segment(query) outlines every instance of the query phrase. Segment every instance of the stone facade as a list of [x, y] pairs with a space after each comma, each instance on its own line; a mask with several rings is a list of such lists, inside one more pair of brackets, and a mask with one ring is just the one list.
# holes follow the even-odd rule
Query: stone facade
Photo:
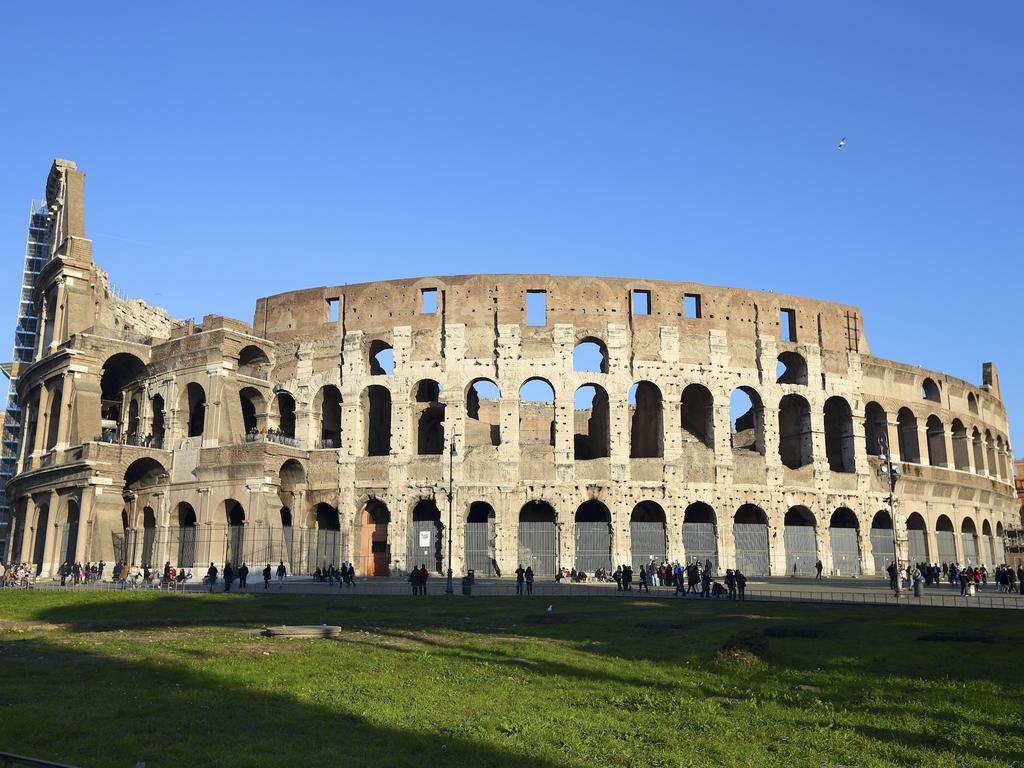
[[[37, 358], [18, 380], [27, 416], [18, 474], [7, 488], [14, 514], [10, 554], [51, 573], [65, 560], [126, 559], [200, 567], [211, 560], [288, 561], [294, 571], [351, 558], [363, 574], [399, 574], [412, 562], [442, 568], [448, 553], [448, 483], [454, 487], [451, 560], [456, 575], [468, 567], [507, 575], [524, 559], [538, 569], [701, 557], [755, 572], [806, 572], [819, 557], [831, 572], [871, 574], [893, 557], [881, 453], [886, 442], [902, 473], [896, 489], [895, 528], [902, 558], [969, 561], [993, 563], [1003, 555], [996, 539], [1017, 515], [1007, 421], [994, 364], [983, 365], [981, 385], [870, 355], [861, 315], [855, 307], [769, 293], [654, 280], [536, 275], [485, 275], [433, 277], [307, 289], [257, 299], [252, 325], [211, 314], [199, 326], [112, 295], [85, 236], [83, 173], [56, 163], [48, 180], [54, 251], [37, 284], [43, 326]], [[549, 388], [553, 397], [526, 402], [526, 393]]]

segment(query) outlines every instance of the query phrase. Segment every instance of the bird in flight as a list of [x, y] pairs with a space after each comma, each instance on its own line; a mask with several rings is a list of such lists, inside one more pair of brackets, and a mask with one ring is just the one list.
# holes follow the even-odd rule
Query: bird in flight
[[842, 137], [838, 143], [837, 148], [841, 150], [845, 145], [846, 143], [846, 136]]

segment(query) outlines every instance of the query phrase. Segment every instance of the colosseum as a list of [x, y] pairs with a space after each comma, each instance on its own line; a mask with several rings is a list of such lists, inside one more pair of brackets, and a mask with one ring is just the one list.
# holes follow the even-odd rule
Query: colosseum
[[[113, 292], [85, 234], [84, 174], [70, 161], [57, 160], [48, 175], [45, 202], [31, 212], [24, 290], [5, 439], [8, 557], [52, 576], [63, 562], [114, 560], [202, 568], [209, 562], [286, 563], [294, 573], [349, 559], [364, 576], [398, 576], [413, 563], [443, 572], [450, 552], [455, 574], [507, 575], [521, 563], [546, 576], [562, 565], [589, 571], [619, 563], [699, 559], [761, 575], [808, 573], [819, 558], [834, 576], [876, 575], [893, 560], [894, 546], [903, 560], [1000, 563], [1003, 531], [1016, 514], [1007, 417], [994, 364], [981, 365], [981, 385], [871, 355], [862, 317], [856, 307], [765, 292], [643, 279], [506, 275], [428, 277], [298, 290], [257, 299], [251, 323], [212, 314], [196, 324]], [[893, 506], [888, 503], [887, 451], [900, 473]]]

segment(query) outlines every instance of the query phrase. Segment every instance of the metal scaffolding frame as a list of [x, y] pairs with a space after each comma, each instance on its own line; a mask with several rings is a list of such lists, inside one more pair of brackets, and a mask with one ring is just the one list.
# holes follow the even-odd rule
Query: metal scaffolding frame
[[5, 491], [6, 485], [15, 475], [22, 433], [22, 408], [17, 396], [17, 382], [20, 369], [35, 359], [39, 318], [38, 308], [33, 299], [39, 273], [50, 256], [50, 215], [44, 202], [33, 201], [30, 210], [24, 264], [20, 289], [18, 312], [14, 335], [12, 362], [3, 364], [0, 369], [10, 379], [2, 432], [2, 449], [0, 453], [0, 558], [6, 559], [11, 515]]

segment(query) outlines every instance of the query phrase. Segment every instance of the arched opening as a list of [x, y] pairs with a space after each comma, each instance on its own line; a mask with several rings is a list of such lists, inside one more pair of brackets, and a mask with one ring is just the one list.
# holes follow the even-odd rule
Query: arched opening
[[253, 345], [249, 345], [242, 348], [239, 354], [238, 375], [267, 380], [271, 366], [270, 361], [265, 351], [258, 347]]
[[38, 427], [42, 425], [41, 403], [42, 387], [36, 386], [30, 393], [27, 400], [23, 418], [25, 423], [24, 432], [24, 442], [22, 448], [22, 455], [26, 458], [35, 453], [35, 444]]
[[865, 407], [864, 423], [865, 427], [865, 447], [868, 455], [879, 456], [883, 455], [888, 444], [888, 432], [887, 415], [884, 409], [876, 402], [869, 402]]
[[201, 385], [191, 381], [186, 387], [182, 403], [186, 428], [187, 437], [198, 437], [203, 435], [205, 423], [206, 401], [205, 391]]
[[197, 566], [196, 559], [196, 545], [197, 517], [193, 507], [188, 502], [180, 502], [177, 506], [178, 539], [177, 568], [193, 568]]
[[239, 392], [239, 397], [245, 434], [254, 434], [260, 431], [265, 425], [266, 414], [264, 397], [257, 389], [250, 387], [244, 387]]
[[921, 457], [918, 438], [918, 429], [917, 420], [912, 411], [907, 408], [901, 408], [897, 415], [897, 422], [899, 457], [901, 461], [909, 463], [920, 463]]
[[994, 562], [998, 564], [1005, 564], [1006, 560], [1005, 555], [1005, 549], [1004, 530], [1001, 522], [997, 522], [996, 525], [995, 537], [993, 543]]
[[936, 521], [936, 532], [935, 534], [939, 560], [942, 562], [951, 563], [957, 562], [956, 546], [955, 539], [955, 530], [952, 522], [948, 516], [944, 515], [940, 515]]
[[743, 504], [734, 515], [733, 535], [734, 535], [736, 567], [748, 576], [770, 576], [767, 516], [761, 508], [752, 504]]
[[157, 394], [152, 397], [151, 404], [152, 424], [150, 446], [162, 449], [165, 435], [165, 406], [163, 397]]
[[371, 385], [363, 390], [361, 401], [364, 425], [364, 448], [366, 456], [388, 456], [391, 451], [391, 398], [390, 391], [385, 387], [378, 385]]
[[575, 516], [575, 569], [592, 575], [599, 567], [612, 571], [612, 542], [611, 515], [607, 507], [599, 500], [591, 499], [578, 506]]
[[279, 517], [281, 528], [280, 547], [271, 546], [270, 562], [284, 563], [288, 572], [295, 572], [294, 565], [296, 561], [294, 555], [294, 537], [293, 520], [291, 509], [287, 506], [282, 506], [279, 511]]
[[443, 562], [443, 527], [439, 510], [433, 499], [422, 499], [415, 506], [411, 514], [411, 523], [409, 527], [408, 568], [424, 566], [440, 574], [444, 571]]
[[982, 531], [979, 544], [979, 559], [989, 567], [993, 567], [999, 564], [998, 560], [995, 557], [995, 552], [993, 546], [992, 528], [990, 523], [987, 519], [982, 521]]
[[129, 401], [128, 414], [127, 432], [129, 444], [138, 445], [143, 444], [139, 441], [145, 436], [139, 434], [140, 427], [139, 418], [139, 401], [134, 397]]
[[146, 376], [146, 366], [138, 357], [129, 353], [117, 353], [106, 360], [103, 365], [100, 381], [101, 428], [106, 438], [114, 440], [121, 435], [123, 426], [122, 421], [126, 395], [130, 398], [133, 390], [140, 389]]
[[813, 459], [813, 450], [810, 409], [807, 400], [800, 395], [788, 394], [781, 399], [779, 407], [779, 454], [784, 465], [791, 469], [797, 469], [811, 463]]
[[415, 387], [412, 407], [413, 413], [413, 422], [416, 426], [417, 455], [440, 455], [444, 452], [445, 438], [444, 422], [445, 418], [445, 405], [440, 402], [440, 386], [435, 380], [425, 379], [418, 382]]
[[869, 533], [875, 575], [886, 574], [887, 566], [894, 562], [895, 556], [893, 542], [893, 527], [891, 515], [886, 510], [880, 510], [873, 516]]
[[650, 381], [642, 381], [634, 384], [630, 389], [628, 395], [628, 402], [630, 414], [630, 458], [659, 458], [663, 456], [664, 447], [663, 438], [663, 404], [660, 389]]
[[319, 448], [334, 449], [341, 447], [342, 397], [338, 388], [333, 385], [324, 385], [318, 392], [314, 400], [314, 407], [320, 426]]
[[955, 469], [962, 471], [970, 471], [970, 462], [967, 432], [963, 423], [958, 419], [954, 419], [951, 424], [952, 443], [953, 451], [954, 465]]
[[531, 566], [536, 576], [554, 576], [557, 566], [557, 539], [555, 510], [547, 502], [534, 500], [527, 503], [520, 509], [518, 527], [518, 564], [525, 568]]
[[926, 427], [927, 445], [929, 462], [930, 466], [945, 467], [947, 464], [947, 457], [945, 443], [945, 433], [944, 426], [940, 419], [934, 415], [930, 415], [926, 422]]
[[632, 567], [636, 571], [650, 563], [659, 564], [667, 560], [666, 516], [662, 507], [654, 501], [645, 500], [637, 504], [632, 511], [630, 521]]
[[995, 443], [992, 435], [990, 431], [986, 429], [985, 433], [986, 451], [988, 475], [992, 477], [998, 477], [999, 469], [995, 452]]
[[341, 529], [339, 511], [334, 507], [326, 503], [318, 503], [315, 508], [316, 534], [316, 551], [314, 563], [322, 569], [326, 569], [332, 565], [339, 566], [344, 559], [343, 540]]
[[922, 399], [935, 402], [941, 402], [941, 397], [939, 387], [935, 381], [931, 378], [924, 378], [922, 385]]
[[978, 404], [976, 395], [972, 392], [968, 392], [967, 401], [969, 412], [973, 414], [978, 414]]
[[608, 373], [608, 357], [607, 348], [604, 342], [597, 338], [589, 337], [578, 342], [574, 349], [573, 356], [573, 371], [578, 372]]
[[555, 446], [555, 398], [554, 389], [548, 381], [538, 378], [533, 378], [526, 381], [520, 389], [520, 412], [519, 416], [520, 442], [521, 446]]
[[225, 519], [228, 527], [228, 536], [226, 544], [225, 563], [231, 563], [236, 570], [245, 560], [245, 523], [246, 517], [244, 509], [240, 503], [233, 499], [225, 499], [224, 504]]
[[296, 404], [293, 396], [288, 392], [283, 390], [276, 393], [273, 403], [273, 411], [272, 415], [275, 426], [281, 436], [291, 439], [295, 437]]
[[776, 375], [778, 384], [808, 385], [808, 373], [806, 361], [801, 355], [795, 352], [788, 351], [780, 354], [777, 359]]
[[974, 522], [971, 518], [964, 518], [961, 524], [961, 542], [963, 553], [964, 561], [966, 565], [979, 566], [982, 561], [980, 556], [980, 552], [976, 526]]
[[62, 387], [56, 386], [51, 393], [47, 417], [47, 428], [46, 449], [51, 450], [56, 446], [59, 440], [59, 435], [60, 417], [62, 405]]
[[41, 573], [44, 566], [44, 562], [46, 550], [46, 537], [49, 524], [49, 507], [44, 505], [37, 507], [36, 520], [36, 526], [34, 534], [34, 545], [32, 549], [32, 555], [35, 566], [35, 573], [37, 576]]
[[491, 505], [482, 501], [473, 501], [470, 506], [466, 521], [464, 535], [465, 569], [474, 571], [474, 575], [491, 576], [498, 574], [494, 548], [495, 538], [495, 511]]
[[73, 499], [68, 499], [66, 510], [66, 518], [62, 535], [61, 555], [59, 559], [60, 563], [74, 564], [76, 560], [76, 551], [79, 533], [80, 516], [78, 502]]
[[394, 368], [394, 353], [392, 347], [382, 340], [374, 340], [370, 342], [369, 351], [369, 366], [371, 375], [389, 375], [393, 374]]
[[764, 408], [759, 394], [752, 388], [744, 386], [736, 389], [730, 395], [731, 446], [734, 451], [750, 451], [764, 455]]
[[832, 556], [832, 573], [836, 576], [859, 576], [861, 572], [858, 530], [858, 522], [853, 511], [844, 507], [836, 509], [831, 518], [829, 531]]
[[826, 453], [830, 469], [835, 472], [851, 473], [855, 471], [855, 459], [852, 411], [846, 400], [842, 397], [834, 396], [826, 400], [824, 408], [824, 418]]
[[711, 449], [714, 449], [714, 418], [713, 397], [709, 389], [699, 384], [690, 384], [682, 392], [680, 408], [682, 435], [684, 442], [697, 442]]
[[712, 564], [713, 573], [717, 572], [718, 566], [717, 535], [716, 515], [712, 507], [704, 502], [693, 502], [685, 509], [683, 521], [683, 543], [686, 562], [697, 562], [705, 566], [708, 561]]
[[391, 556], [388, 531], [390, 520], [390, 513], [386, 505], [380, 499], [370, 499], [365, 504], [359, 516], [359, 536], [360, 544], [361, 574], [367, 576], [389, 576]]
[[1006, 458], [1007, 453], [1002, 436], [997, 436], [996, 441], [997, 463], [999, 470], [998, 474], [1000, 479], [1007, 481], [1010, 479], [1009, 469]]
[[809, 509], [803, 506], [794, 506], [787, 511], [784, 521], [784, 541], [786, 553], [786, 569], [788, 575], [813, 575], [818, 557], [815, 530], [815, 518]]
[[931, 562], [928, 544], [928, 531], [924, 518], [917, 512], [910, 514], [907, 519], [908, 549], [908, 555], [911, 563]]
[[972, 428], [972, 448], [973, 452], [975, 473], [981, 475], [986, 474], [986, 469], [983, 440], [977, 427]]
[[[156, 460], [147, 457], [135, 460], [126, 469], [122, 493], [125, 503], [131, 503], [142, 499], [158, 485], [165, 485], [168, 480], [168, 474], [165, 468]], [[148, 524], [145, 513], [143, 517], [142, 544], [139, 548], [138, 529], [128, 531], [128, 516], [126, 511], [123, 518], [125, 535], [123, 546], [125, 552], [125, 559], [129, 559], [133, 564], [152, 565], [153, 548], [156, 535], [156, 520], [152, 509], [148, 507], [149, 513]]]
[[466, 399], [465, 442], [467, 447], [496, 446], [501, 445], [500, 422], [500, 391], [495, 383], [487, 379], [477, 379], [471, 383], [467, 390]]
[[574, 397], [574, 460], [579, 461], [603, 458], [610, 456], [610, 428], [609, 403], [606, 391], [598, 385], [588, 384], [577, 388]]
[[154, 551], [156, 539], [156, 518], [154, 510], [147, 505], [143, 510], [143, 539], [141, 557], [141, 565], [145, 567], [154, 568], [160, 564], [154, 563]]

